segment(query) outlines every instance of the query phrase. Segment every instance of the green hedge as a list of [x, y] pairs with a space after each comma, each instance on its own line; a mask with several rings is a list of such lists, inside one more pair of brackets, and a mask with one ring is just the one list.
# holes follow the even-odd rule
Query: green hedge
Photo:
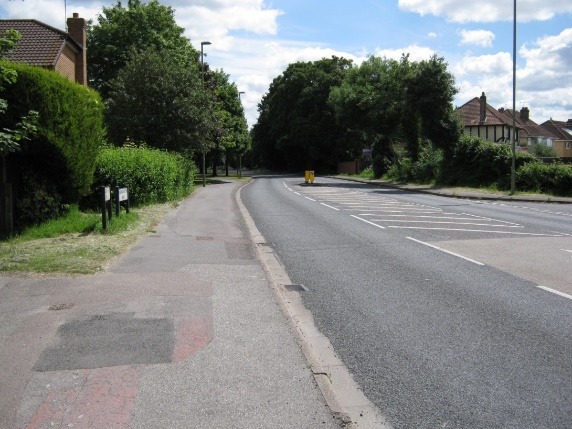
[[[483, 139], [464, 135], [452, 149], [452, 153], [445, 155], [441, 171], [440, 183], [452, 185], [481, 186], [496, 186], [502, 189], [510, 188], [512, 154], [510, 146], [505, 144], [494, 144]], [[536, 162], [537, 158], [530, 154], [517, 152], [516, 157], [516, 169], [530, 162]]]
[[558, 163], [550, 164], [546, 164], [538, 162], [530, 163], [523, 166], [516, 171], [516, 185], [518, 190], [526, 190], [551, 194], [561, 196], [572, 196], [572, 165], [567, 165]]
[[179, 154], [170, 153], [156, 149], [125, 147], [120, 148], [106, 148], [102, 150], [97, 160], [93, 192], [97, 195], [102, 186], [112, 186], [129, 187], [130, 204], [141, 205], [173, 201], [188, 195], [195, 176], [195, 168], [193, 163]]
[[38, 134], [31, 141], [23, 145], [22, 150], [14, 154], [8, 161], [14, 162], [24, 171], [32, 170], [43, 180], [54, 185], [61, 197], [63, 203], [76, 203], [81, 196], [90, 193], [96, 159], [104, 138], [103, 105], [99, 96], [96, 92], [70, 81], [57, 73], [40, 68], [17, 63], [2, 61], [3, 65], [16, 71], [18, 76], [16, 82], [5, 87], [0, 96], [8, 101], [8, 110], [5, 116], [6, 125], [9, 129], [31, 110], [39, 112]]

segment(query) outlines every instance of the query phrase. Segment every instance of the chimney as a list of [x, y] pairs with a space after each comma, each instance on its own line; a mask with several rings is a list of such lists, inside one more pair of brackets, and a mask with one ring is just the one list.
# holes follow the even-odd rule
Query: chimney
[[487, 115], [486, 102], [486, 96], [484, 92], [482, 92], [482, 94], [480, 98], [480, 123], [484, 123], [486, 120]]
[[76, 82], [85, 86], [87, 86], [87, 78], [86, 37], [86, 23], [84, 18], [80, 18], [78, 13], [73, 13], [73, 17], [67, 19], [68, 33], [82, 48], [81, 52], [76, 55]]
[[527, 107], [523, 107], [520, 111], [520, 116], [523, 121], [529, 121], [529, 110]]

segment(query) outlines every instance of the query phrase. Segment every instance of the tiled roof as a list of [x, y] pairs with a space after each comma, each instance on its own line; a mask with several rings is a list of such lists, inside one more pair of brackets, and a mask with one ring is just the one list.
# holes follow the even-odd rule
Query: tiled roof
[[486, 121], [482, 123], [480, 121], [480, 99], [476, 97], [456, 109], [456, 113], [466, 126], [478, 126], [476, 125], [486, 126], [503, 125], [512, 126], [512, 122], [507, 121], [506, 117], [487, 103], [486, 106]]
[[555, 135], [557, 140], [563, 140], [572, 141], [572, 121], [570, 120], [567, 122], [550, 119], [542, 124], [540, 126]]
[[[521, 116], [520, 112], [516, 112], [515, 117], [516, 125], [524, 130], [524, 134], [523, 137], [546, 137], [554, 139], [557, 137], [553, 133], [537, 124], [530, 119], [526, 120]], [[512, 123], [513, 113], [513, 109], [504, 109], [502, 108], [497, 111], [507, 118], [511, 125]]]
[[14, 49], [10, 52], [4, 55], [5, 58], [15, 62], [20, 62], [43, 67], [53, 67], [67, 39], [79, 52], [82, 47], [65, 32], [35, 20], [27, 20], [0, 20], [0, 33], [4, 33], [6, 30], [13, 29], [20, 33], [22, 37]]

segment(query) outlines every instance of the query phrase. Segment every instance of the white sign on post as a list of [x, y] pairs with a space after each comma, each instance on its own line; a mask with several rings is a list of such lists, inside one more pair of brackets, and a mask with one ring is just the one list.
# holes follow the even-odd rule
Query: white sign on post
[[124, 201], [128, 199], [128, 192], [127, 188], [119, 188], [118, 191], [118, 200], [120, 201]]

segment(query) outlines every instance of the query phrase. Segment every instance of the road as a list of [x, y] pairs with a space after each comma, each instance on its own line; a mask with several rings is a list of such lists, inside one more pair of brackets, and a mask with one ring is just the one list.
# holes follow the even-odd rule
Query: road
[[305, 306], [312, 312], [317, 328], [326, 335], [360, 387], [395, 428], [572, 428], [572, 207], [565, 205], [495, 203], [455, 199], [382, 188], [321, 177], [314, 186], [305, 186], [298, 176], [259, 176], [241, 192], [242, 199], [263, 236], [277, 254], [292, 280], [308, 289], [301, 293]]

